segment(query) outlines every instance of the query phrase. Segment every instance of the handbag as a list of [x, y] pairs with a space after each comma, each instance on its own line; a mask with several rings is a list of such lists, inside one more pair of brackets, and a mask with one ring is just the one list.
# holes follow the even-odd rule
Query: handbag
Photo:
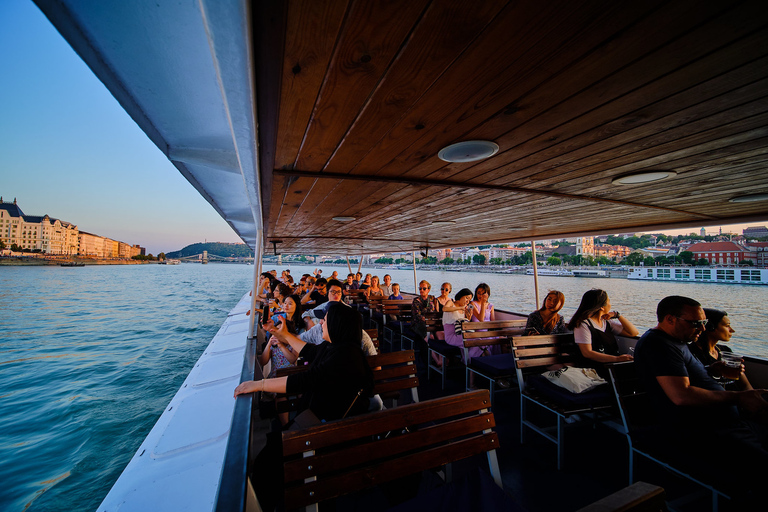
[[554, 371], [547, 371], [542, 374], [548, 381], [569, 391], [576, 394], [585, 392], [607, 383], [607, 381], [598, 375], [594, 369], [590, 368], [567, 367], [567, 366]]

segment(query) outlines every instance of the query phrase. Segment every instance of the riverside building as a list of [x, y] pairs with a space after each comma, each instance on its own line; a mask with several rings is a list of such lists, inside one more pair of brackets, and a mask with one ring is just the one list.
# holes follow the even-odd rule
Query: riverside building
[[45, 215], [41, 216], [26, 215], [18, 205], [16, 199], [12, 202], [4, 202], [0, 196], [0, 239], [8, 247], [14, 244], [24, 250], [41, 252], [47, 254], [72, 256], [76, 255], [100, 258], [130, 258], [143, 252], [138, 245], [133, 246], [129, 244], [79, 230], [77, 225]]

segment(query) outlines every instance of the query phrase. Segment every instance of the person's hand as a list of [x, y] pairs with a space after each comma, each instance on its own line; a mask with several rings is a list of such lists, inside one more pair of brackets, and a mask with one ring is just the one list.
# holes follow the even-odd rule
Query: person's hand
[[260, 390], [260, 385], [255, 381], [244, 381], [235, 388], [234, 393], [234, 397], [237, 397], [238, 395], [252, 393]]
[[624, 354], [617, 356], [617, 362], [633, 361], [633, 356], [628, 354]]
[[739, 379], [740, 375], [745, 371], [745, 367], [742, 363], [739, 368], [730, 367], [726, 365], [724, 361], [720, 360], [715, 362], [708, 366], [708, 371], [711, 376], [735, 380]]

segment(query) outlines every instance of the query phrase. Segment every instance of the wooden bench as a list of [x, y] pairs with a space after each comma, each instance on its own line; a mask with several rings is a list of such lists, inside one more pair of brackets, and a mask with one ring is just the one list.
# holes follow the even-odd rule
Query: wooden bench
[[578, 510], [577, 512], [667, 512], [667, 507], [665, 501], [665, 492], [663, 488], [643, 482], [637, 482]]
[[484, 322], [463, 322], [462, 327], [462, 334], [464, 349], [465, 375], [465, 388], [469, 391], [470, 381], [470, 372], [488, 380], [492, 399], [499, 380], [506, 380], [513, 381], [515, 370], [514, 359], [510, 353], [505, 353], [472, 358], [469, 355], [469, 348], [499, 346], [502, 352], [511, 352], [511, 341], [513, 336], [518, 336], [523, 333], [527, 319], [523, 318], [514, 320], [503, 320]]
[[380, 329], [380, 325], [383, 324], [382, 313], [382, 301], [388, 299], [383, 296], [377, 296], [373, 297], [368, 297], [368, 308], [369, 320], [371, 328]]
[[373, 344], [376, 349], [377, 353], [380, 353], [379, 337], [379, 333], [378, 329], [374, 328], [370, 329], [364, 329], [364, 330], [368, 335], [370, 337]]
[[[379, 395], [383, 399], [392, 399], [395, 406], [402, 391], [411, 391], [412, 402], [419, 402], [418, 389], [419, 381], [416, 372], [414, 351], [408, 351], [400, 351], [376, 355], [367, 357], [368, 364], [373, 369], [374, 386], [373, 393]], [[287, 400], [278, 402], [276, 408], [278, 413], [295, 411], [299, 407], [300, 397], [292, 396], [287, 398]], [[308, 370], [309, 364], [304, 366], [284, 368], [276, 372], [277, 377], [286, 376]]]
[[[518, 384], [520, 391], [520, 421], [521, 443], [525, 442], [526, 428], [531, 429], [557, 445], [557, 469], [561, 469], [564, 458], [564, 427], [567, 420], [577, 414], [589, 416], [594, 420], [601, 414], [609, 416], [613, 407], [611, 394], [607, 386], [600, 386], [591, 391], [579, 394], [573, 394], [548, 382], [539, 375], [555, 366], [571, 365], [573, 359], [572, 352], [579, 349], [574, 345], [573, 334], [523, 336], [512, 337], [512, 347]], [[544, 425], [529, 418], [527, 405], [535, 405], [556, 416], [556, 425]]]
[[[382, 337], [383, 341], [389, 345], [389, 351], [394, 347], [396, 339], [400, 339], [410, 323], [412, 316], [412, 299], [392, 300], [387, 299], [382, 301], [382, 311], [384, 323]], [[390, 319], [393, 317], [396, 319], [394, 322]]]
[[495, 450], [499, 445], [493, 413], [488, 410], [490, 404], [488, 391], [481, 391], [456, 395], [326, 423], [303, 430], [282, 432], [284, 458], [285, 510], [291, 510], [301, 507], [316, 510], [319, 502], [364, 489], [483, 453], [487, 455], [490, 471], [497, 485], [502, 486]]
[[[689, 471], [684, 471], [665, 460], [669, 455], [666, 449], [653, 442], [652, 437], [647, 436], [647, 432], [652, 426], [655, 415], [650, 399], [636, 373], [633, 362], [624, 362], [607, 365], [609, 377], [629, 449], [629, 484], [634, 482], [635, 455], [641, 456], [658, 464], [675, 474], [702, 487], [710, 494], [713, 512], [717, 510], [721, 499], [731, 500], [730, 496], [699, 477], [691, 475]], [[711, 472], [703, 470], [716, 480], [718, 474], [716, 470]]]

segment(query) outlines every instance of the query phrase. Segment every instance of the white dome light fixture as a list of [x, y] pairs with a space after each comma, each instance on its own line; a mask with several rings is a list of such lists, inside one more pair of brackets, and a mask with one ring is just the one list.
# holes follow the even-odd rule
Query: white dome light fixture
[[332, 220], [340, 222], [351, 222], [356, 220], [356, 218], [354, 217], [344, 216], [340, 216], [338, 217], [333, 217]]
[[768, 200], [768, 194], [755, 194], [749, 195], [739, 196], [729, 199], [729, 202], [734, 203], [742, 203], [763, 201]]
[[612, 184], [617, 185], [629, 185], [649, 183], [669, 178], [677, 175], [676, 171], [648, 171], [646, 172], [635, 173], [617, 177], [612, 180]]
[[446, 162], [455, 163], [462, 163], [482, 160], [490, 157], [496, 154], [499, 150], [499, 146], [493, 142], [481, 140], [474, 140], [458, 142], [445, 147], [438, 152], [438, 158]]

